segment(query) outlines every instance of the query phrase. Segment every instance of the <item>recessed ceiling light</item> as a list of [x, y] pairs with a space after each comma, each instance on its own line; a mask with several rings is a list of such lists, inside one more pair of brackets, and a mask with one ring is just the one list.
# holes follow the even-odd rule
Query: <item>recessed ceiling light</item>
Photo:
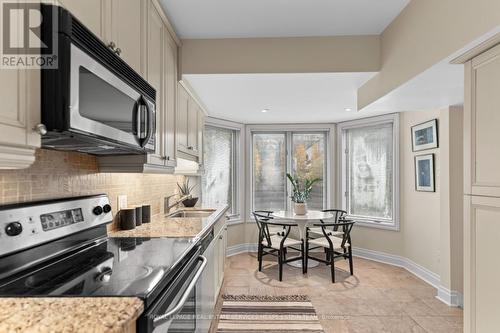
[[345, 108], [345, 111], [348, 112], [352, 111], [352, 109], [350, 108]]
[[262, 113], [266, 113], [270, 110], [268, 109], [262, 109], [261, 111]]

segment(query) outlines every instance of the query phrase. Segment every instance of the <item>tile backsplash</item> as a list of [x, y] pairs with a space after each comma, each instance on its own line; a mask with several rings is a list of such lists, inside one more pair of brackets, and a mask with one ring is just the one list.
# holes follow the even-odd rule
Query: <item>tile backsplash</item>
[[[63, 152], [39, 149], [36, 155], [36, 161], [30, 168], [19, 170], [0, 170], [0, 204], [14, 203], [54, 198], [83, 195], [105, 193], [109, 196], [115, 217], [117, 210], [117, 196], [123, 194], [127, 195], [128, 205], [151, 204], [153, 216], [163, 212], [163, 197], [176, 193], [176, 183], [182, 181], [184, 176], [172, 175], [111, 173], [99, 173], [98, 166], [95, 156], [70, 152]], [[116, 218], [110, 228], [114, 230], [117, 226]]]

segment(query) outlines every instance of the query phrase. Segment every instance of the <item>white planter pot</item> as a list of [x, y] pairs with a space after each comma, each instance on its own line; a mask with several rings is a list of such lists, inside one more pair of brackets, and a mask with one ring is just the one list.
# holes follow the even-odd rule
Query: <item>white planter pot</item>
[[294, 206], [294, 213], [297, 215], [306, 215], [307, 213], [307, 204], [305, 203], [295, 203]]

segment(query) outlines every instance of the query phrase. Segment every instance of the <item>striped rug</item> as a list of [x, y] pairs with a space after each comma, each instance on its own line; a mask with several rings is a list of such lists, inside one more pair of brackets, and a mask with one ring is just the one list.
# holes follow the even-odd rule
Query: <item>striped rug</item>
[[298, 332], [323, 333], [323, 329], [319, 321], [314, 308], [312, 304], [306, 295], [270, 296], [230, 295], [222, 295], [223, 300], [221, 312], [219, 318], [217, 332], [220, 333], [264, 332], [268, 333], [289, 332]]

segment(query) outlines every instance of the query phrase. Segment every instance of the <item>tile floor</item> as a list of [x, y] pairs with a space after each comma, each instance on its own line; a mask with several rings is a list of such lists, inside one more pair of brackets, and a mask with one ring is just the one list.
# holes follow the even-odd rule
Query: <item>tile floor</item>
[[330, 268], [324, 265], [309, 269], [308, 275], [302, 275], [301, 269], [286, 265], [284, 269], [283, 282], [278, 282], [278, 270], [276, 260], [270, 256], [265, 257], [263, 271], [259, 272], [255, 253], [237, 255], [227, 259], [225, 277], [222, 293], [233, 294], [272, 295], [305, 294], [309, 296], [317, 312], [325, 332], [430, 332], [434, 333], [445, 332], [463, 332], [462, 309], [449, 307], [435, 298], [436, 289], [416, 277], [404, 269], [354, 257], [355, 276], [349, 276], [347, 261], [338, 261], [335, 284], [331, 283]]

